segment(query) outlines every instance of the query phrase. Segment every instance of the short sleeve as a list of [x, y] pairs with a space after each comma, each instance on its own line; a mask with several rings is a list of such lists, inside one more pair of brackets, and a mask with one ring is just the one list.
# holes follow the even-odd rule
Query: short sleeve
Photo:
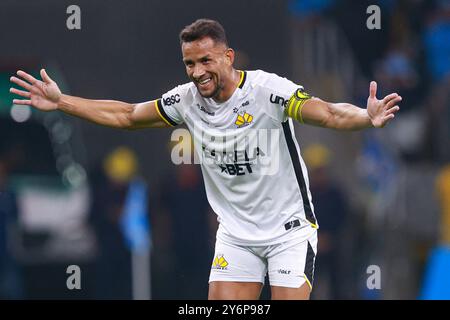
[[182, 85], [176, 87], [173, 89], [162, 95], [162, 97], [156, 101], [156, 105], [157, 111], [161, 118], [169, 125], [174, 126], [184, 123], [184, 108], [187, 102], [189, 89], [188, 89], [187, 85]]
[[302, 86], [293, 82], [290, 80], [272, 73], [266, 73], [265, 76], [266, 80], [261, 82], [265, 92], [265, 96], [269, 95], [268, 100], [269, 103], [266, 111], [269, 115], [279, 121], [284, 122], [288, 119], [288, 115], [285, 111], [289, 101], [293, 94], [299, 89], [303, 90]]

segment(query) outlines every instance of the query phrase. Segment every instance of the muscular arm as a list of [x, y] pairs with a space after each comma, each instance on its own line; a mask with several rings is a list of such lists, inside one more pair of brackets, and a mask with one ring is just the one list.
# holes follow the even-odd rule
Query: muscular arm
[[88, 120], [101, 125], [118, 128], [126, 129], [130, 130], [142, 128], [157, 128], [170, 127], [161, 118], [156, 110], [156, 101], [151, 101], [134, 104], [111, 100], [93, 100], [70, 96], [66, 95], [62, 95], [58, 105], [57, 109], [69, 114]]
[[393, 93], [380, 100], [376, 98], [377, 83], [371, 81], [370, 88], [370, 93], [367, 104], [367, 109], [360, 108], [354, 105], [347, 103], [332, 103], [324, 101], [318, 98], [312, 97], [302, 91], [294, 93], [289, 102], [287, 110], [288, 115], [302, 123], [340, 130], [359, 130], [374, 127], [380, 128], [385, 126], [390, 120], [394, 118], [394, 113], [399, 110], [398, 104], [402, 98], [397, 93]]
[[304, 123], [318, 126], [340, 130], [359, 130], [373, 127], [371, 120], [366, 109], [363, 109], [348, 103], [330, 103], [317, 98], [312, 98], [305, 102], [302, 111], [302, 118]]
[[30, 105], [42, 111], [48, 111], [59, 110], [71, 115], [79, 117], [101, 125], [131, 130], [141, 128], [160, 128], [169, 126], [160, 116], [157, 110], [156, 101], [151, 101], [134, 104], [110, 100], [94, 100], [81, 98], [62, 94], [57, 85], [47, 74], [43, 68], [40, 73], [43, 81], [38, 80], [29, 74], [22, 71], [16, 72], [19, 77], [11, 77], [11, 81], [26, 90], [25, 91], [14, 88], [9, 89], [11, 92], [25, 98], [24, 100], [14, 99], [13, 103], [21, 105]]

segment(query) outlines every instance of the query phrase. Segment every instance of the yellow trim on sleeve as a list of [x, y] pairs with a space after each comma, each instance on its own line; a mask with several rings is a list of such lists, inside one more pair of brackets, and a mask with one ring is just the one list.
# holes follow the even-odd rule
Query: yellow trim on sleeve
[[156, 110], [161, 119], [167, 124], [172, 127], [174, 127], [161, 113], [159, 109], [159, 107], [158, 100], [156, 100], [154, 101]]

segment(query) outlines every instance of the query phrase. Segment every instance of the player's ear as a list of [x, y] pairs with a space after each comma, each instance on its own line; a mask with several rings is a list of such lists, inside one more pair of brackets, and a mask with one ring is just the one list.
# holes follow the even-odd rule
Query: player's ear
[[227, 62], [230, 66], [233, 65], [235, 57], [235, 51], [231, 48], [227, 48], [226, 53], [225, 51], [226, 59]]

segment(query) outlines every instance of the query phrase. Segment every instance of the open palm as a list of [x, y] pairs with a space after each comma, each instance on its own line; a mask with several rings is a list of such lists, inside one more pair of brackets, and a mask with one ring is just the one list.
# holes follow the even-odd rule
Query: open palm
[[367, 103], [367, 111], [371, 120], [373, 126], [377, 128], [382, 128], [391, 120], [395, 117], [394, 114], [401, 108], [397, 105], [403, 98], [396, 93], [389, 94], [381, 100], [376, 99], [377, 84], [374, 80], [370, 84], [370, 94]]
[[27, 99], [14, 99], [12, 103], [20, 105], [30, 105], [42, 111], [51, 111], [57, 109], [59, 100], [61, 96], [61, 92], [57, 84], [49, 77], [44, 69], [41, 69], [40, 74], [43, 81], [38, 80], [29, 74], [21, 70], [17, 71], [17, 74], [20, 78], [12, 76], [9, 80], [27, 91], [14, 88], [10, 88], [10, 92], [25, 98]]

